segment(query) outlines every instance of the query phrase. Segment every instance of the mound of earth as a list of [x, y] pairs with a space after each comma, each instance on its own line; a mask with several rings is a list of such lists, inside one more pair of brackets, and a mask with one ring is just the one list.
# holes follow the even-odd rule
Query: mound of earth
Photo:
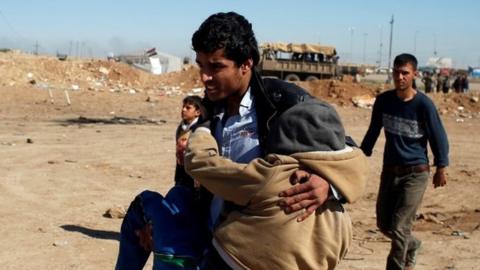
[[[111, 61], [94, 59], [69, 59], [62, 61], [52, 56], [37, 56], [14, 51], [12, 52], [0, 53], [0, 71], [2, 78], [0, 85], [4, 87], [31, 87], [47, 89], [76, 90], [123, 92], [133, 94], [139, 92], [145, 92], [151, 96], [176, 95], [184, 95], [188, 93], [201, 94], [202, 83], [199, 79], [199, 69], [193, 65], [185, 65], [181, 71], [158, 75], [152, 74], [123, 63]], [[320, 80], [296, 83], [320, 99], [342, 106], [352, 106], [354, 99], [359, 97], [371, 103], [377, 94], [392, 87], [391, 85], [367, 83], [357, 83], [347, 78], [343, 81], [337, 80]], [[480, 111], [478, 93], [461, 94], [455, 93], [447, 94], [429, 94], [441, 113], [447, 113], [462, 117], [476, 117]]]

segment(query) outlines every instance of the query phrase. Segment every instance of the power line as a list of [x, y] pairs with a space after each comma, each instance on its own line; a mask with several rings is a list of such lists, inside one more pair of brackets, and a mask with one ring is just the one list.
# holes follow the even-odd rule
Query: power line
[[13, 26], [11, 24], [7, 18], [0, 9], [0, 17], [2, 17], [2, 18], [5, 23], [10, 29], [17, 37], [18, 38], [20, 36]]

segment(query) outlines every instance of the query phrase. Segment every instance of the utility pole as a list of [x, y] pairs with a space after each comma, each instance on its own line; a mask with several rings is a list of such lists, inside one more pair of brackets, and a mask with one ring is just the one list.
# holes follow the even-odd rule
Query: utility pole
[[80, 57], [85, 57], [86, 53], [87, 53], [86, 48], [86, 42], [84, 41], [81, 42]]
[[368, 33], [363, 33], [363, 64], [366, 64], [366, 44]]
[[415, 54], [416, 54], [416, 50], [417, 46], [416, 47], [417, 43], [417, 36], [419, 31], [417, 30], [416, 29], [414, 36], [414, 51], [413, 49], [414, 53]]
[[354, 32], [355, 28], [353, 27], [349, 27], [348, 29], [350, 32], [350, 62], [353, 63], [353, 40]]
[[34, 55], [38, 55], [38, 51], [39, 47], [38, 41], [37, 40], [34, 46], [35, 47], [34, 54]]
[[379, 55], [378, 66], [380, 67], [382, 66], [382, 62], [383, 46], [383, 27], [381, 26], [379, 26], [380, 30], [380, 37], [379, 44], [379, 48], [378, 57]]
[[70, 41], [69, 43], [69, 47], [68, 56], [71, 57], [72, 55], [73, 41]]
[[390, 23], [391, 27], [390, 28], [390, 36], [389, 51], [388, 62], [387, 79], [386, 83], [390, 84], [392, 80], [392, 75], [390, 70], [391, 68], [391, 61], [392, 45], [393, 29], [394, 19], [394, 15], [392, 15]]
[[78, 59], [79, 55], [79, 41], [76, 41], [76, 45], [75, 43], [76, 47], [76, 50], [75, 48], [76, 53], [75, 54]]

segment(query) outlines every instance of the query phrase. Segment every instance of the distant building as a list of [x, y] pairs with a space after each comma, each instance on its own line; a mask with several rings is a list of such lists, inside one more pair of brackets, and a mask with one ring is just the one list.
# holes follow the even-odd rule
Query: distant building
[[155, 74], [160, 74], [172, 72], [181, 70], [182, 66], [182, 58], [160, 52], [156, 52], [155, 48], [152, 49], [148, 50], [145, 53], [136, 55], [119, 55], [116, 60], [123, 62], [138, 68]]
[[441, 57], [430, 57], [427, 61], [427, 66], [432, 67], [434, 67], [438, 69], [443, 68], [452, 68], [452, 60], [451, 58]]

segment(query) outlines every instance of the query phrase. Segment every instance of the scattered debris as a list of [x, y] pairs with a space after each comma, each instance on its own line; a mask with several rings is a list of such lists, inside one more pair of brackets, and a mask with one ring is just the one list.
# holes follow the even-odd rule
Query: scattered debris
[[459, 231], [454, 231], [450, 234], [453, 236], [462, 236], [465, 234], [463, 232]]
[[125, 217], [126, 213], [126, 211], [125, 207], [121, 206], [114, 206], [113, 208], [107, 209], [104, 215], [104, 217], [121, 219], [121, 218]]
[[16, 144], [12, 142], [0, 142], [0, 145], [13, 146], [17, 145]]
[[[65, 121], [68, 124], [131, 124], [135, 125], [150, 124], [155, 124], [157, 125], [164, 124], [168, 121], [164, 120], [147, 119], [141, 116], [138, 118], [119, 117], [115, 116], [109, 119], [103, 118], [92, 118], [81, 116], [75, 119], [69, 119]], [[113, 114], [115, 113], [110, 113]]]
[[68, 241], [66, 240], [58, 240], [54, 241], [52, 245], [56, 247], [60, 247], [68, 245]]
[[376, 98], [369, 95], [360, 95], [362, 96], [358, 96], [352, 97], [352, 103], [357, 107], [361, 108], [370, 109], [372, 108]]
[[99, 68], [99, 72], [105, 75], [108, 75], [110, 72], [108, 69], [102, 66]]
[[[475, 172], [476, 171], [463, 169], [459, 171], [461, 172], [460, 173], [465, 175], [469, 177], [475, 176], [476, 175]], [[478, 210], [477, 208], [476, 211]]]
[[434, 222], [434, 223], [443, 225], [445, 223], [437, 218], [437, 213], [422, 213], [418, 215], [417, 219], [422, 219], [428, 222]]

